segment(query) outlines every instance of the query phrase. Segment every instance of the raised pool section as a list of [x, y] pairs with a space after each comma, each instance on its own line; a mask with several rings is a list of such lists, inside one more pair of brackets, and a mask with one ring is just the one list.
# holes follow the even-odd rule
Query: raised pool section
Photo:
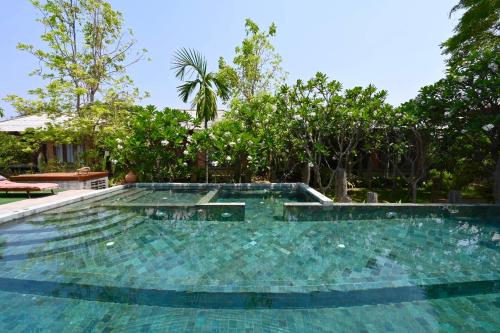
[[0, 331], [17, 332], [29, 331], [114, 332], [156, 331], [163, 332], [387, 332], [498, 332], [500, 328], [500, 205], [483, 205], [337, 204], [304, 184], [139, 184], [106, 190], [80, 201], [67, 202], [37, 209], [35, 215], [25, 211], [22, 218], [0, 223]]

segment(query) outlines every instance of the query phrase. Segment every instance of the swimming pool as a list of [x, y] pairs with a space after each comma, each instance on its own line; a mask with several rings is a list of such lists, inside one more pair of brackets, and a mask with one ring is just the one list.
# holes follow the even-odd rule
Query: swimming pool
[[122, 190], [109, 197], [73, 204], [0, 226], [0, 331], [47, 330], [95, 331], [254, 332], [452, 331], [498, 331], [500, 327], [500, 208], [493, 206], [331, 205], [299, 186], [157, 186], [143, 185]]

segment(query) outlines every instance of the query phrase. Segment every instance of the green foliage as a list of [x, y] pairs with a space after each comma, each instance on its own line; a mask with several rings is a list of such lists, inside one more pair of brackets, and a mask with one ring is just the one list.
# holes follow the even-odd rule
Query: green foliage
[[28, 91], [37, 98], [31, 101], [11, 94], [6, 99], [22, 114], [42, 112], [60, 115], [81, 116], [84, 109], [89, 109], [99, 96], [104, 100], [111, 101], [119, 95], [118, 101], [138, 97], [137, 90], [131, 89], [132, 80], [126, 75], [126, 68], [143, 57], [145, 50], [138, 51], [132, 59], [128, 59], [132, 49], [136, 42], [124, 33], [122, 27], [123, 19], [121, 13], [113, 10], [108, 2], [101, 0], [48, 0], [43, 2], [32, 0], [33, 6], [42, 14], [38, 20], [45, 29], [40, 39], [45, 43], [44, 47], [38, 48], [33, 45], [22, 43], [18, 43], [18, 49], [28, 52], [37, 58], [42, 67], [33, 71], [30, 75], [37, 75], [48, 82], [46, 87]]
[[0, 140], [1, 144], [0, 155], [0, 174], [7, 175], [10, 173], [9, 166], [16, 164], [22, 164], [31, 163], [33, 154], [40, 148], [34, 135], [33, 131], [29, 130], [22, 134], [22, 136], [18, 136], [2, 132], [0, 132]]
[[202, 54], [195, 50], [183, 48], [176, 52], [174, 57], [172, 69], [176, 70], [176, 77], [183, 80], [194, 75], [194, 79], [185, 81], [185, 83], [177, 87], [181, 100], [185, 103], [188, 101], [192, 93], [197, 89], [195, 96], [192, 101], [192, 108], [196, 109], [198, 119], [203, 120], [206, 128], [207, 122], [216, 118], [217, 112], [217, 95], [226, 101], [229, 97], [229, 89], [224, 81], [219, 78], [215, 73], [207, 72], [207, 64], [206, 60]]
[[104, 140], [106, 148], [110, 151], [110, 160], [115, 172], [122, 173], [132, 169], [137, 173], [141, 181], [153, 182], [151, 181], [161, 182], [177, 180], [185, 180], [190, 174], [188, 163], [193, 160], [195, 152], [190, 153], [190, 147], [192, 139], [190, 134], [195, 126], [189, 114], [185, 112], [168, 108], [159, 111], [155, 106], [150, 105], [145, 107], [137, 106], [130, 111], [131, 116], [126, 125], [122, 130], [109, 136]]
[[226, 64], [222, 57], [219, 62], [219, 75], [231, 84], [233, 93], [235, 98], [249, 101], [256, 96], [262, 93], [270, 92], [272, 88], [276, 88], [284, 82], [285, 74], [280, 66], [282, 59], [276, 51], [270, 40], [276, 35], [276, 26], [273, 22], [266, 31], [262, 31], [256, 23], [249, 19], [245, 20], [245, 30], [246, 36], [241, 45], [235, 48], [236, 55], [233, 60], [234, 68]]
[[[315, 77], [305, 82], [298, 80], [293, 87], [283, 86], [277, 95], [277, 109], [276, 116], [272, 123], [280, 129], [278, 137], [285, 141], [282, 146], [289, 146], [288, 155], [296, 156], [298, 160], [307, 163], [313, 169], [317, 186], [325, 193], [333, 184], [335, 172], [338, 168], [344, 168], [352, 163], [352, 159], [356, 156], [360, 139], [369, 136], [370, 131], [376, 126], [377, 115], [384, 112], [389, 106], [385, 103], [386, 91], [377, 91], [375, 87], [371, 85], [365, 88], [359, 87], [343, 90], [341, 84], [337, 81], [329, 81], [325, 74], [317, 73]], [[324, 168], [329, 171], [325, 181], [323, 172]]]
[[460, 0], [458, 4], [452, 8], [450, 15], [459, 10], [465, 10], [465, 11], [454, 30], [455, 34], [442, 44], [445, 53], [449, 54], [454, 58], [462, 58], [469, 55], [472, 52], [481, 49], [486, 45], [490, 45], [498, 44], [500, 25], [500, 1], [496, 0]]

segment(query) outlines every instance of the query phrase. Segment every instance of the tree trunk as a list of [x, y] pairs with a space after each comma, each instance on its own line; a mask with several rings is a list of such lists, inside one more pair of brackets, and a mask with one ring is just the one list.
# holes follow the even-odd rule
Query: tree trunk
[[310, 184], [311, 174], [310, 166], [307, 163], [302, 169], [302, 182], [308, 185]]
[[493, 191], [494, 197], [494, 201], [496, 204], [500, 204], [500, 155], [497, 159], [496, 164], [496, 166], [494, 174], [494, 187]]
[[410, 184], [411, 195], [411, 199], [413, 203], [416, 203], [417, 195], [417, 181], [411, 181]]
[[378, 194], [375, 192], [367, 192], [367, 203], [378, 203]]
[[396, 184], [397, 178], [396, 180], [397, 175], [396, 170], [397, 172], [397, 167], [396, 163], [397, 163], [394, 159], [393, 163], [392, 172], [392, 177], [391, 175], [392, 181], [392, 190], [396, 190]]
[[346, 170], [343, 168], [337, 168], [336, 172], [335, 187], [335, 196], [338, 202], [349, 202], [351, 201], [347, 194], [347, 183]]
[[[209, 181], [209, 163], [208, 148], [205, 152], [205, 182], [208, 183]], [[205, 119], [204, 124], [205, 131], [207, 129], [208, 125], [208, 121], [209, 120]]]
[[368, 183], [368, 187], [370, 190], [372, 186], [373, 170], [372, 155], [370, 152], [368, 155], [367, 165]]
[[461, 203], [462, 201], [462, 199], [461, 192], [457, 190], [450, 190], [448, 194], [448, 203], [452, 203], [456, 204], [457, 203]]

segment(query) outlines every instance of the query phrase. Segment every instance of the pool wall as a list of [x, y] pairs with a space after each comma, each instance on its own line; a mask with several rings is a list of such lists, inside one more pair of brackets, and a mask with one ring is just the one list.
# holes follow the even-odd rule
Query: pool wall
[[209, 192], [197, 202], [192, 204], [154, 203], [103, 203], [103, 206], [108, 206], [139, 209], [146, 215], [158, 219], [189, 219], [193, 218], [211, 220], [221, 219], [222, 214], [228, 216], [221, 220], [241, 221], [245, 220], [245, 204], [240, 202], [211, 202], [219, 190], [275, 190], [298, 191], [311, 198], [311, 202], [292, 202], [283, 204], [283, 217], [285, 221], [314, 221], [327, 220], [332, 221], [350, 219], [375, 219], [425, 217], [479, 217], [484, 218], [500, 216], [500, 205], [486, 204], [418, 204], [398, 203], [394, 204], [340, 203], [335, 203], [329, 198], [303, 183], [242, 183], [236, 184], [226, 183], [136, 183], [116, 186], [106, 189], [84, 194], [78, 197], [68, 198], [18, 211], [14, 211], [10, 214], [0, 216], [0, 224], [83, 201], [89, 202], [98, 201], [123, 192], [131, 188], [144, 188], [157, 190], [176, 189], [209, 190]]
[[360, 203], [336, 203], [332, 205], [323, 205], [315, 203], [284, 203], [284, 217], [285, 221], [333, 221], [351, 219], [361, 220], [366, 219], [370, 220], [377, 219], [400, 219], [426, 217], [444, 218], [445, 217], [464, 218], [468, 217], [483, 218], [497, 217], [500, 216], [500, 205], [480, 204], [417, 204], [403, 203], [395, 204], [389, 203], [385, 204], [381, 203], [376, 204]]

